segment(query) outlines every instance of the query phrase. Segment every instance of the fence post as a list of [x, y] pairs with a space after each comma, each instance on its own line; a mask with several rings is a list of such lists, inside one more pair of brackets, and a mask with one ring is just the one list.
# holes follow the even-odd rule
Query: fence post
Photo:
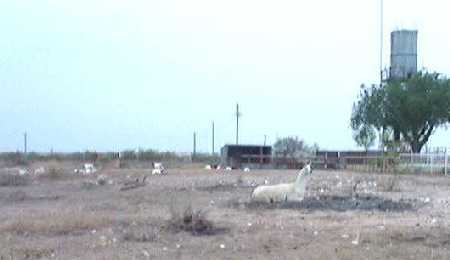
[[433, 172], [433, 156], [430, 152], [429, 156], [430, 170], [431, 175]]
[[444, 173], [446, 177], [447, 174], [448, 158], [447, 149], [448, 148], [445, 148], [444, 157], [445, 155], [444, 164]]

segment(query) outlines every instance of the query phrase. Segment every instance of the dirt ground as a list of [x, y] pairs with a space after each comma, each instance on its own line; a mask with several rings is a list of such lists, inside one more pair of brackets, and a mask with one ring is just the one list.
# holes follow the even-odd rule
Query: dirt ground
[[[269, 205], [255, 204], [250, 201], [250, 195], [255, 185], [262, 184], [266, 180], [271, 184], [293, 181], [297, 171], [267, 170], [219, 172], [186, 167], [182, 169], [170, 169], [167, 176], [151, 176], [151, 170], [115, 169], [105, 169], [88, 176], [74, 174], [72, 169], [56, 169], [52, 173], [29, 177], [26, 183], [16, 186], [0, 185], [0, 259], [450, 259], [450, 228], [449, 223], [450, 177], [415, 175], [389, 175], [315, 170], [308, 183], [306, 197], [302, 202]], [[146, 185], [134, 189], [122, 190], [125, 184], [140, 181], [145, 176]], [[107, 176], [101, 186], [96, 183], [99, 175]], [[201, 221], [189, 226], [193, 219], [186, 219], [186, 215]], [[6, 175], [9, 170], [2, 169], [0, 174]]]

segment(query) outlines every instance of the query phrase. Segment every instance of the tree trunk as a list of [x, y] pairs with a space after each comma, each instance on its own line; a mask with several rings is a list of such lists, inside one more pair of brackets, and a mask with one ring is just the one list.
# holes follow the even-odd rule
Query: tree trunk
[[394, 141], [399, 142], [400, 142], [401, 137], [401, 133], [398, 129], [394, 128]]
[[422, 144], [419, 142], [417, 141], [419, 140], [415, 140], [410, 144], [411, 146], [412, 152], [415, 153], [420, 153], [421, 150], [424, 144]]

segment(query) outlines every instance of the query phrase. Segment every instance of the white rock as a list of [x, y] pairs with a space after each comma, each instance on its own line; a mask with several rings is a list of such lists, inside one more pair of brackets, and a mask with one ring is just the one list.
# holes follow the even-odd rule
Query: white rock
[[249, 222], [248, 225], [249, 227], [252, 226], [252, 223]]
[[143, 253], [146, 257], [150, 257], [150, 255], [148, 251], [144, 250], [143, 249]]
[[349, 235], [347, 234], [343, 234], [341, 237], [345, 239], [348, 239], [349, 237]]
[[220, 248], [223, 249], [225, 249], [225, 245], [224, 244], [220, 244]]
[[353, 240], [351, 243], [355, 245], [358, 245], [359, 243], [359, 241], [357, 240]]

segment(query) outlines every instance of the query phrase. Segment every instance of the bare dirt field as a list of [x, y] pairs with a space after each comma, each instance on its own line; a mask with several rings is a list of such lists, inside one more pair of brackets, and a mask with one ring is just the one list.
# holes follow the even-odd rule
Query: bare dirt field
[[[450, 259], [450, 204], [450, 177], [415, 175], [388, 175], [315, 170], [308, 183], [306, 196], [303, 201], [271, 205], [257, 204], [250, 201], [250, 196], [255, 184], [262, 184], [266, 180], [271, 184], [293, 181], [297, 171], [265, 170], [220, 172], [186, 168], [170, 169], [167, 176], [151, 176], [151, 170], [104, 169], [89, 176], [74, 174], [72, 169], [54, 169], [41, 175], [8, 180], [10, 170], [0, 169], [0, 259]], [[146, 175], [145, 186], [125, 190], [126, 185]], [[97, 179], [100, 174], [107, 178], [98, 185]]]

